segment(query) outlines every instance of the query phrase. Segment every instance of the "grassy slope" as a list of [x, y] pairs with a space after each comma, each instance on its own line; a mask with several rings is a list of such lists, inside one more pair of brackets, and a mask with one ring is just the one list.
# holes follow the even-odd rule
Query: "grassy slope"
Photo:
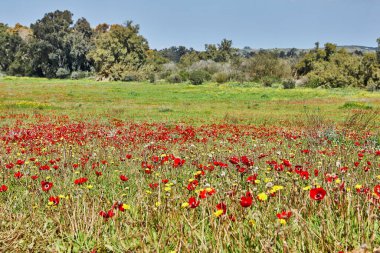
[[55, 80], [31, 78], [21, 78], [7, 77], [0, 80], [0, 112], [33, 112], [38, 111], [67, 114], [75, 116], [110, 116], [122, 119], [132, 119], [144, 121], [194, 121], [200, 123], [212, 123], [219, 120], [226, 119], [233, 122], [258, 123], [266, 122], [273, 123], [294, 118], [303, 117], [305, 109], [320, 110], [328, 118], [342, 120], [349, 111], [341, 107], [347, 102], [358, 101], [377, 109], [380, 104], [380, 93], [372, 93], [355, 89], [336, 89], [332, 90], [316, 89], [304, 89], [284, 90], [280, 88], [262, 88], [251, 85], [244, 87], [240, 85], [228, 84], [221, 85], [211, 84], [196, 86], [185, 84], [170, 84], [128, 83], [116, 82], [108, 83], [85, 80], [74, 81], [70, 80]]

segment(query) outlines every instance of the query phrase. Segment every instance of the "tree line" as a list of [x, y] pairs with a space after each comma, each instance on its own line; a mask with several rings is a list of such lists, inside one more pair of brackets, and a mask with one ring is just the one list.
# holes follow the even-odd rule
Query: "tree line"
[[162, 80], [172, 83], [190, 82], [194, 84], [200, 84], [206, 81], [214, 81], [220, 83], [232, 81], [241, 82], [259, 82], [266, 86], [270, 86], [274, 83], [281, 82], [285, 88], [293, 88], [296, 84], [311, 87], [345, 87], [349, 86], [365, 88], [372, 90], [380, 89], [380, 39], [377, 40], [379, 46], [376, 53], [349, 52], [344, 49], [338, 49], [335, 44], [327, 43], [322, 49], [317, 42], [315, 48], [307, 51], [287, 50], [251, 50], [234, 48], [231, 40], [224, 39], [218, 44], [206, 44], [203, 52], [181, 46], [175, 46], [160, 50], [151, 49], [146, 38], [139, 33], [139, 26], [131, 21], [121, 24], [98, 24], [94, 29], [84, 17], [74, 21], [71, 11], [57, 11], [46, 14], [28, 27], [17, 23], [13, 28], [0, 22], [0, 71], [9, 75], [76, 79], [88, 77], [94, 77], [98, 80], [142, 81], [147, 80], [154, 82]]

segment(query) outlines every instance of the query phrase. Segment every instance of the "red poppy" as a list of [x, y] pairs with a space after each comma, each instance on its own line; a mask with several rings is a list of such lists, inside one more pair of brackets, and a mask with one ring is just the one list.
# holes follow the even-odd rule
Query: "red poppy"
[[126, 157], [127, 159], [131, 159], [132, 157], [132, 155], [131, 154], [127, 154]]
[[283, 211], [280, 213], [279, 213], [276, 215], [278, 219], [285, 219], [285, 220], [290, 218], [292, 214], [292, 212], [288, 211], [289, 212]]
[[247, 191], [245, 196], [242, 196], [240, 202], [241, 206], [245, 208], [251, 206], [252, 204], [253, 199], [251, 193]]
[[160, 185], [157, 183], [150, 183], [149, 186], [151, 189], [154, 189], [158, 187]]
[[19, 171], [15, 173], [14, 172], [14, 177], [18, 179], [21, 179], [19, 178], [23, 177], [24, 174]]
[[45, 181], [43, 181], [42, 180], [41, 185], [43, 191], [47, 192], [53, 187], [53, 183]]
[[256, 179], [257, 181], [257, 176], [259, 175], [255, 174], [250, 176], [249, 176], [246, 181], [249, 183], [254, 184], [255, 184]]
[[8, 189], [9, 188], [5, 185], [2, 185], [0, 188], [0, 192], [6, 192]]
[[188, 202], [190, 207], [193, 208], [195, 208], [199, 206], [200, 202], [195, 199], [197, 198], [193, 197], [190, 197]]
[[221, 202], [222, 203], [217, 204], [216, 208], [218, 209], [216, 210], [223, 210], [223, 215], [227, 213], [226, 212], [227, 207], [225, 203]]
[[115, 214], [112, 209], [107, 212], [103, 211], [98, 212], [100, 213], [98, 214], [103, 217], [105, 220], [108, 220], [108, 218], [112, 218]]
[[57, 195], [56, 197], [52, 196], [48, 199], [50, 200], [48, 201], [53, 203], [53, 205], [58, 205], [60, 201], [59, 197]]
[[199, 184], [198, 180], [194, 180], [188, 184], [187, 189], [190, 191], [196, 190], [195, 189], [198, 185]]
[[34, 180], [38, 179], [38, 175], [35, 175], [31, 176], [32, 180]]
[[162, 179], [162, 183], [166, 184], [167, 183], [170, 181], [167, 179]]
[[377, 184], [374, 188], [374, 191], [377, 196], [380, 197], [380, 183], [378, 186]]
[[95, 173], [98, 177], [101, 176], [102, 176], [102, 172], [100, 171], [95, 171]]
[[77, 185], [81, 185], [88, 181], [88, 179], [86, 178], [80, 178], [78, 179], [77, 179], [73, 182]]
[[124, 175], [120, 175], [120, 179], [123, 181], [127, 181], [130, 179], [128, 177]]
[[310, 198], [311, 198], [318, 201], [322, 200], [325, 196], [326, 195], [326, 191], [322, 188], [313, 188], [315, 189], [311, 189], [309, 195], [310, 193]]
[[21, 166], [22, 165], [23, 165], [25, 161], [23, 160], [19, 160], [21, 159], [17, 160], [16, 164]]

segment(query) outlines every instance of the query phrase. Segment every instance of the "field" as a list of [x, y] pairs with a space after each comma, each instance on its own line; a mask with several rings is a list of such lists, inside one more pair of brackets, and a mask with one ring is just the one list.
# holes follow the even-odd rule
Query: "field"
[[241, 84], [233, 83], [218, 85], [211, 83], [199, 86], [183, 84], [147, 83], [105, 83], [88, 80], [73, 81], [7, 77], [0, 80], [0, 252], [353, 252], [374, 252], [380, 245], [380, 139], [378, 110], [380, 106], [380, 94], [354, 89], [301, 89], [263, 88], [256, 84]]

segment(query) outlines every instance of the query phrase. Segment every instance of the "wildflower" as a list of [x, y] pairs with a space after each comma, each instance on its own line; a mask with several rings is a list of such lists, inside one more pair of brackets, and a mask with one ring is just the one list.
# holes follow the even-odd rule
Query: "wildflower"
[[53, 197], [55, 196], [51, 196], [49, 199], [49, 201], [48, 205], [51, 206], [53, 205], [56, 206], [59, 204], [60, 200], [59, 196]]
[[19, 171], [15, 173], [14, 172], [14, 177], [18, 179], [21, 179], [19, 178], [23, 177], [24, 174]]
[[257, 198], [261, 201], [266, 201], [268, 199], [268, 195], [267, 194], [263, 192], [263, 193], [258, 194]]
[[197, 199], [194, 197], [190, 197], [188, 202], [190, 207], [193, 208], [195, 208], [199, 206], [200, 202], [195, 200]]
[[78, 178], [80, 179], [77, 179], [73, 182], [77, 185], [81, 185], [88, 181], [88, 178]]
[[53, 186], [53, 183], [45, 181], [41, 181], [41, 185], [42, 189], [44, 192], [48, 192]]
[[105, 220], [108, 220], [108, 218], [112, 218], [115, 214], [112, 209], [107, 212], [103, 211], [98, 212], [100, 213], [98, 214], [103, 217]]
[[245, 208], [251, 206], [252, 204], [253, 199], [251, 193], [248, 191], [247, 191], [245, 196], [242, 196], [240, 200], [240, 202], [241, 206]]
[[219, 217], [219, 216], [223, 215], [223, 210], [219, 209], [221, 210], [217, 210], [217, 211], [213, 213], [215, 217]]
[[377, 184], [374, 188], [374, 192], [379, 198], [380, 196], [380, 183], [378, 186]]
[[286, 225], [287, 223], [288, 222], [284, 219], [279, 219], [279, 223], [282, 225]]
[[322, 188], [313, 188], [315, 189], [311, 189], [309, 193], [310, 194], [310, 198], [312, 198], [314, 200], [318, 201], [322, 200], [325, 196], [326, 195], [326, 191]]
[[6, 192], [8, 189], [9, 188], [5, 185], [1, 185], [0, 190], [0, 192]]
[[222, 211], [223, 216], [225, 213], [226, 215], [226, 211], [227, 207], [225, 203], [222, 202], [218, 204], [217, 205], [216, 207], [218, 211]]
[[181, 207], [183, 208], [187, 208], [189, 205], [189, 203], [187, 202], [183, 202], [185, 203], [182, 203]]
[[283, 212], [279, 213], [276, 215], [278, 219], [282, 219], [286, 220], [290, 218], [292, 214], [292, 212], [288, 211], [289, 212], [285, 211], [281, 211]]
[[129, 178], [128, 177], [124, 175], [120, 175], [120, 177], [121, 181], [125, 181], [124, 182], [129, 180]]

